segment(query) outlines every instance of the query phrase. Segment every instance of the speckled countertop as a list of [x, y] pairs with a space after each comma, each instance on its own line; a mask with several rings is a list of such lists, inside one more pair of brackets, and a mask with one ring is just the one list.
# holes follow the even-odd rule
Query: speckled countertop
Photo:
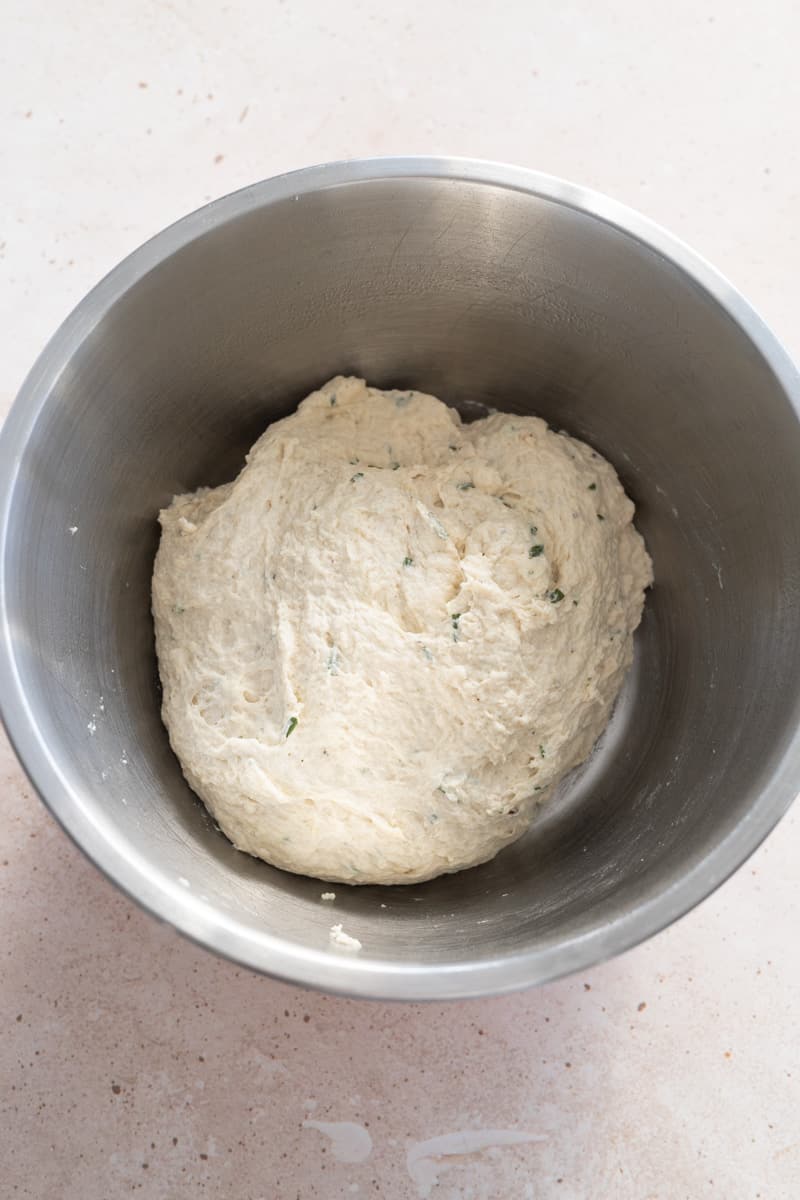
[[[48, 818], [3, 742], [0, 758], [0, 1196], [95, 1200], [126, 1196], [252, 1200], [436, 1197], [445, 1200], [698, 1200], [794, 1200], [800, 1193], [800, 952], [800, 813], [794, 811], [738, 875], [690, 916], [637, 951], [583, 976], [512, 998], [426, 1008], [359, 1003], [293, 990], [218, 961], [144, 915], [99, 876]], [[800, 73], [797, 68], [800, 12], [791, 0], [658, 6], [528, 0], [491, 9], [463, 0], [408, 0], [401, 4], [115, 0], [110, 4], [6, 0], [0, 49], [0, 309], [3, 333], [0, 415], [49, 334], [94, 281], [144, 238], [211, 197], [290, 167], [343, 156], [408, 152], [461, 154], [516, 161], [605, 190], [683, 235], [746, 292], [796, 357], [800, 357]], [[508, 1130], [537, 1137], [513, 1144]]]

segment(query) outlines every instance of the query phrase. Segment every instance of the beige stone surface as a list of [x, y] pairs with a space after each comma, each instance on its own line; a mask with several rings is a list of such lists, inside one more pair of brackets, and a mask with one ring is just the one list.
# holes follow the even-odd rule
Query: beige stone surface
[[[749, 864], [698, 910], [644, 947], [580, 977], [516, 997], [444, 1006], [391, 1006], [354, 1002], [293, 990], [217, 960], [139, 912], [88, 864], [47, 816], [3, 742], [0, 768], [0, 1198], [268, 1200], [433, 1197], [437, 1200], [757, 1200], [789, 1200], [800, 1195], [800, 954], [800, 817], [792, 813]], [[54, 326], [105, 271], [146, 237], [205, 200], [277, 171], [339, 156], [409, 152], [464, 154], [516, 161], [605, 190], [672, 228], [729, 275], [800, 358], [800, 182], [798, 8], [788, 0], [646, 6], [634, 2], [482, 5], [465, 0], [367, 4], [113, 0], [109, 4], [6, 0], [0, 51], [0, 316], [3, 332], [0, 415]], [[509, 1130], [541, 1139], [513, 1142]]]

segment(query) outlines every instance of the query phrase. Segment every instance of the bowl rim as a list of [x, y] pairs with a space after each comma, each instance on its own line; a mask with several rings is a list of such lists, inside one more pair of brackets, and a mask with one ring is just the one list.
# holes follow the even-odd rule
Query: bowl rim
[[347, 160], [307, 167], [255, 183], [213, 201], [164, 229], [123, 259], [75, 307], [44, 348], [26, 378], [0, 430], [0, 715], [21, 765], [47, 808], [92, 862], [133, 900], [195, 942], [241, 965], [288, 982], [355, 997], [383, 1000], [446, 1000], [498, 995], [548, 981], [591, 967], [646, 940], [695, 907], [742, 865], [778, 822], [795, 798], [800, 771], [800, 728], [793, 733], [767, 783], [737, 825], [696, 864], [668, 886], [631, 907], [625, 914], [577, 935], [512, 954], [448, 964], [399, 964], [369, 957], [368, 947], [359, 955], [308, 948], [263, 931], [253, 931], [199, 899], [129, 847], [111, 821], [88, 808], [60, 771], [28, 702], [15, 657], [8, 605], [7, 555], [16, 479], [31, 433], [55, 383], [76, 350], [115, 303], [157, 265], [206, 232], [258, 208], [332, 188], [373, 181], [424, 179], [456, 180], [535, 195], [608, 224], [664, 257], [707, 294], [743, 332], [767, 364], [800, 420], [800, 375], [773, 332], [731, 283], [677, 237], [631, 208], [594, 190], [527, 168], [468, 158], [411, 156]]

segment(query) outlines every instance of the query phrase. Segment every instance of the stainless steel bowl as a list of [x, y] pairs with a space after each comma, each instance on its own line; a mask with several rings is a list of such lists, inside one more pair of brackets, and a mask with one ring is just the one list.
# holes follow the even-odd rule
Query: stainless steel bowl
[[[446, 998], [499, 992], [554, 978], [630, 947], [687, 911], [741, 864], [787, 808], [800, 782], [800, 383], [777, 341], [732, 287], [676, 240], [611, 200], [532, 172], [464, 160], [373, 160], [315, 168], [255, 185], [194, 213], [137, 250], [88, 295], [48, 345], [25, 384], [0, 437], [0, 692], [4, 719], [21, 760], [49, 808], [94, 862], [141, 904], [201, 943], [251, 967], [303, 984], [382, 998]], [[280, 872], [234, 851], [183, 781], [161, 723], [149, 599], [157, 511], [175, 492], [231, 478], [265, 423], [287, 413], [306, 392], [336, 372], [356, 372], [378, 386], [416, 386], [469, 411], [478, 403], [538, 414], [591, 443], [614, 463], [635, 503], [656, 573], [628, 683], [609, 731], [588, 767], [569, 782], [536, 831], [484, 867], [411, 888], [336, 888], [336, 903], [321, 902], [324, 884]], [[330, 947], [328, 929], [335, 920], [364, 944], [357, 956]]]

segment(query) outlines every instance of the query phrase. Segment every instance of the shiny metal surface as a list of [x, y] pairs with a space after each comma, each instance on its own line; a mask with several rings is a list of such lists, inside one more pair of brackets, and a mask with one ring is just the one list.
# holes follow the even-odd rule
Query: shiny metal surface
[[[727, 283], [675, 239], [608, 199], [530, 172], [491, 164], [425, 159], [371, 161], [316, 168], [256, 185], [189, 216], [131, 255], [80, 304], [35, 364], [0, 437], [0, 694], [3, 715], [22, 762], [53, 813], [96, 863], [142, 904], [203, 944], [259, 970], [318, 987], [377, 997], [438, 998], [498, 992], [552, 978], [632, 946], [692, 907], [742, 862], [787, 808], [800, 783], [800, 437], [798, 376], [767, 328]], [[229, 479], [262, 428], [335, 372], [358, 372], [379, 386], [416, 386], [469, 410], [478, 403], [538, 414], [590, 442], [614, 462], [637, 508], [657, 576], [638, 638], [636, 662], [610, 729], [589, 766], [570, 781], [534, 833], [484, 867], [413, 888], [337, 888], [335, 906], [319, 900], [325, 885], [277, 871], [237, 853], [215, 829], [183, 780], [161, 724], [148, 599], [158, 510], [175, 491]], [[334, 920], [364, 944], [357, 957], [331, 949], [327, 931]]]

